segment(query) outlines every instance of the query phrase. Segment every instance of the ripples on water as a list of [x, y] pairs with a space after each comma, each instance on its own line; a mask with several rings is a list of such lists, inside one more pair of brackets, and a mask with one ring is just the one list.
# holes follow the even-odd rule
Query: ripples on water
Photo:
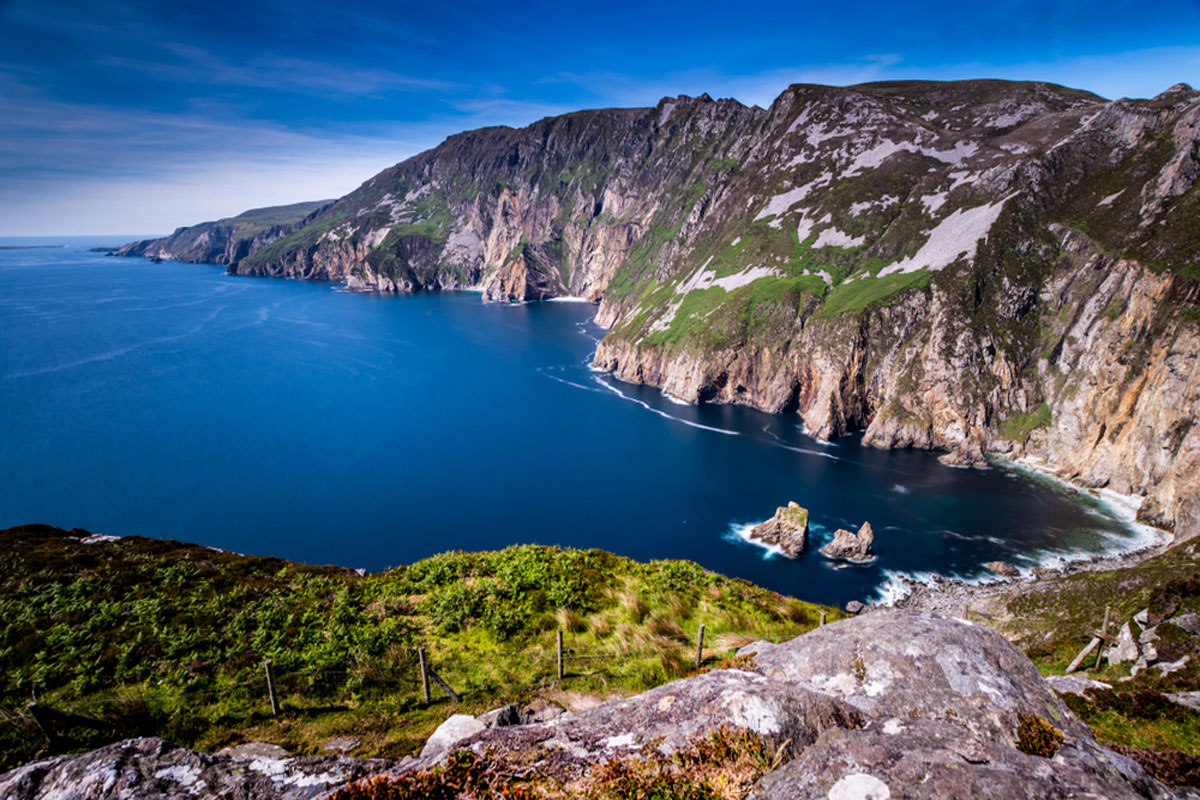
[[[601, 331], [590, 322], [595, 307], [575, 302], [484, 307], [475, 293], [387, 297], [348, 293], [326, 284], [229, 276], [217, 267], [110, 258], [84, 252], [104, 240], [86, 239], [61, 250], [0, 251], [0, 417], [5, 421], [0, 461], [0, 525], [38, 521], [101, 532], [177, 538], [240, 551], [378, 570], [449, 549], [491, 549], [522, 541], [601, 548], [637, 558], [682, 558], [792, 594], [829, 603], [883, 596], [895, 589], [897, 576], [938, 573], [972, 579], [986, 576], [981, 563], [999, 558], [1024, 567], [1130, 545], [1143, 536], [1085, 494], [1018, 471], [946, 469], [928, 452], [866, 449], [855, 436], [827, 445], [806, 436], [801, 420], [738, 407], [682, 405], [647, 387], [622, 384], [587, 367]], [[812, 511], [811, 551], [794, 561], [745, 540], [747, 529], [793, 499]], [[876, 530], [876, 561], [862, 566], [833, 563], [815, 551], [840, 527], [855, 529], [866, 519]]]

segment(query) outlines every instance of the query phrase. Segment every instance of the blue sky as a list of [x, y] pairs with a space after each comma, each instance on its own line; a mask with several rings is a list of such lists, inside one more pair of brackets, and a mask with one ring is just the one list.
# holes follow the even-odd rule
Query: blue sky
[[1030, 2], [1023, 0], [981, 2], [735, 3], [380, 3], [250, 0], [223, 2], [0, 0], [0, 235], [156, 233], [252, 207], [342, 195], [381, 169], [434, 145], [453, 132], [486, 125], [517, 125], [578, 108], [653, 104], [664, 95], [707, 93], [765, 106], [791, 82], [846, 84], [883, 79], [992, 77], [1054, 81], [1112, 97], [1153, 95], [1180, 81], [1200, 86], [1200, 0]]

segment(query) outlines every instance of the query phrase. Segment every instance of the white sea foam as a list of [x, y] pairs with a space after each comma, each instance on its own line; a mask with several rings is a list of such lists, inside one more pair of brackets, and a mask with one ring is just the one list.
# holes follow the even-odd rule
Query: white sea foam
[[546, 302], [575, 303], [591, 303], [594, 302], [584, 297], [572, 296], [563, 296], [561, 297], [557, 297], [547, 298]]
[[763, 557], [765, 561], [777, 556], [788, 558], [780, 546], [766, 543], [760, 540], [751, 538], [750, 533], [759, 522], [751, 522], [749, 523], [731, 523], [723, 537], [729, 541], [748, 544], [765, 550]]
[[903, 485], [899, 484], [894, 484], [891, 490], [900, 494], [906, 494], [911, 493], [909, 489]]
[[696, 428], [731, 436], [740, 436], [738, 432], [697, 423], [671, 415], [644, 402], [626, 394], [597, 375], [592, 378], [601, 386], [616, 394], [621, 398], [641, 406], [645, 409], [665, 418]]

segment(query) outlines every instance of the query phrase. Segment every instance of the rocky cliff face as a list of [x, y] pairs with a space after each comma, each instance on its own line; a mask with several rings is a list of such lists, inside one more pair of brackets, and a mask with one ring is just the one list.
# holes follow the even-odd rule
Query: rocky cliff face
[[594, 362], [624, 380], [652, 384], [683, 400], [743, 403], [774, 412], [800, 412], [812, 433], [825, 439], [859, 429], [873, 446], [940, 448], [952, 464], [982, 464], [985, 451], [1039, 459], [1072, 480], [1148, 496], [1142, 516], [1185, 537], [1200, 533], [1197, 337], [1200, 326], [1200, 128], [1200, 94], [1181, 84], [1151, 100], [1107, 102], [1093, 95], [1048, 84], [970, 81], [946, 83], [899, 82], [843, 88], [793, 85], [766, 110], [708, 98], [667, 98], [652, 109], [588, 111], [543, 120], [523, 129], [494, 128], [465, 133], [381, 173], [283, 237], [250, 244], [230, 271], [346, 281], [353, 288], [389, 291], [476, 287], [492, 302], [574, 295], [600, 301], [597, 319], [609, 329]]
[[209, 263], [233, 266], [252, 253], [262, 249], [298, 228], [311, 217], [327, 208], [333, 201], [327, 200], [249, 210], [235, 217], [179, 228], [169, 237], [131, 242], [118, 249], [115, 255], [139, 257], [154, 257], [192, 263]]
[[[641, 695], [539, 723], [486, 728], [457, 724], [455, 739], [398, 765], [338, 758], [293, 759], [276, 752], [231, 752], [208, 757], [148, 739], [124, 743], [90, 753], [39, 762], [0, 776], [0, 796], [14, 800], [57, 797], [100, 798], [166, 798], [215, 795], [234, 797], [305, 798], [373, 771], [395, 776], [419, 774], [443, 763], [454, 750], [464, 750], [488, 761], [488, 775], [541, 796], [570, 796], [600, 765], [672, 754], [716, 730], [733, 727], [764, 741], [771, 758], [749, 796], [763, 800], [836, 797], [989, 798], [1064, 797], [1167, 798], [1175, 796], [1129, 759], [1097, 745], [1091, 733], [1050, 689], [1030, 661], [995, 632], [962, 621], [902, 611], [885, 611], [833, 624], [781, 645], [755, 644], [742, 651], [748, 657], [740, 668], [718, 670], [666, 684]], [[374, 796], [383, 796], [386, 777], [376, 779]]]

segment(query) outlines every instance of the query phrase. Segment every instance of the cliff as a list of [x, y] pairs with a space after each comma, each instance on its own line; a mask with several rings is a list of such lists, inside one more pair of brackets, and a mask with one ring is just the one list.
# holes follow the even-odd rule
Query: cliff
[[231, 272], [345, 281], [351, 288], [390, 291], [476, 287], [489, 302], [573, 295], [600, 302], [597, 320], [611, 329], [596, 352], [595, 366], [691, 402], [731, 402], [802, 416], [812, 434], [825, 439], [862, 429], [873, 446], [944, 449], [951, 464], [983, 465], [985, 452], [1030, 459], [1083, 484], [1147, 497], [1140, 516], [1185, 538], [1200, 534], [1200, 433], [1195, 429], [1200, 296], [1199, 93], [1181, 84], [1150, 100], [1116, 100], [1039, 82], [882, 82], [849, 88], [792, 85], [767, 110], [709, 97], [663, 99], [655, 108], [587, 111], [542, 120], [523, 129], [493, 128], [463, 133], [378, 175], [283, 236], [256, 244], [228, 264]]
[[168, 237], [131, 242], [115, 250], [115, 255], [137, 257], [156, 257], [190, 263], [206, 263], [233, 265], [254, 252], [263, 248], [298, 228], [306, 221], [332, 204], [332, 199], [248, 210], [234, 217], [179, 228]]

